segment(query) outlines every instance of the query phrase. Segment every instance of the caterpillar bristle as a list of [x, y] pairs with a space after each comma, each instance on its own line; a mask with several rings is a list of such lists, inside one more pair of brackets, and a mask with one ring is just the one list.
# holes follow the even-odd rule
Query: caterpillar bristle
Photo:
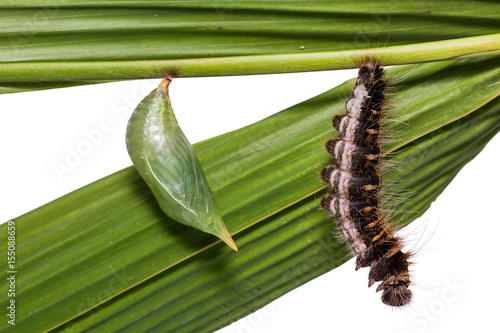
[[330, 210], [330, 206], [333, 195], [329, 194], [325, 196], [324, 196], [321, 201], [321, 207], [326, 210]]
[[325, 146], [327, 151], [335, 158], [337, 164], [326, 166], [321, 172], [321, 178], [330, 185], [332, 191], [321, 200], [321, 207], [332, 212], [336, 217], [341, 233], [356, 254], [356, 270], [363, 267], [370, 267], [369, 286], [381, 281], [377, 289], [383, 293], [381, 297], [383, 303], [392, 306], [404, 306], [412, 300], [412, 292], [408, 289], [411, 283], [409, 271], [411, 253], [402, 251], [403, 243], [383, 216], [381, 206], [381, 192], [382, 178], [379, 170], [383, 155], [380, 141], [384, 108], [387, 104], [385, 91], [388, 83], [384, 78], [384, 70], [376, 59], [368, 59], [360, 64], [355, 87], [351, 96], [346, 103], [346, 114], [333, 116], [333, 126], [339, 133], [339, 138], [328, 140]]
[[345, 116], [346, 115], [337, 115], [333, 117], [332, 123], [334, 128], [338, 131], [339, 131], [339, 129], [340, 123]]

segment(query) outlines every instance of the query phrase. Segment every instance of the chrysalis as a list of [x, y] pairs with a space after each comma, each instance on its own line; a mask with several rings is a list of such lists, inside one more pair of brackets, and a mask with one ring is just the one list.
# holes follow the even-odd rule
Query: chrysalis
[[167, 89], [172, 79], [166, 78], [160, 83], [159, 87], [151, 92], [147, 97], [143, 99], [134, 111], [128, 123], [126, 138], [128, 152], [134, 165], [155, 196], [161, 208], [168, 216], [181, 223], [218, 237], [232, 248], [237, 251], [236, 246], [225, 226], [199, 161], [191, 145], [180, 128], [174, 115]]

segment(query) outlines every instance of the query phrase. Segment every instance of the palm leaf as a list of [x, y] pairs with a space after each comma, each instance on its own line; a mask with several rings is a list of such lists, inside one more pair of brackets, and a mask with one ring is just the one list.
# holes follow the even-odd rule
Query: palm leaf
[[356, 0], [348, 1], [241, 1], [234, 3], [226, 1], [132, 1], [114, 0], [105, 2], [60, 0], [44, 1], [18, 1], [8, 0], [0, 3], [0, 60], [0, 92], [4, 93], [51, 88], [103, 81], [158, 77], [167, 75], [184, 77], [289, 72], [351, 68], [366, 54], [375, 55], [386, 65], [392, 65], [453, 58], [461, 56], [476, 56], [486, 53], [497, 53], [500, 49], [500, 21], [497, 4], [493, 1], [440, 1], [422, 0], [409, 3], [398, 1], [385, 2]]
[[[28, 0], [18, 1], [5, 0], [0, 5], [0, 94], [130, 79], [158, 77], [168, 74], [185, 77], [309, 71], [355, 67], [363, 56], [378, 56], [385, 65], [450, 60], [389, 69], [390, 76], [395, 78], [393, 100], [398, 121], [387, 124], [387, 131], [396, 135], [384, 145], [390, 163], [399, 167], [386, 173], [386, 182], [391, 183], [397, 196], [387, 197], [386, 206], [396, 207], [395, 219], [401, 227], [423, 213], [465, 164], [476, 155], [500, 128], [499, 72], [500, 18], [496, 1], [306, 1], [117, 1]], [[329, 235], [332, 221], [316, 206], [325, 189], [316, 172], [329, 161], [329, 155], [320, 146], [334, 133], [329, 124], [333, 115], [344, 112], [344, 97], [350, 94], [353, 80], [252, 125], [194, 145], [229, 230], [241, 249], [234, 254], [212, 237], [174, 223], [163, 214], [147, 186], [132, 167], [119, 171], [15, 219], [18, 238], [18, 301], [19, 318], [16, 327], [22, 331], [143, 331], [208, 332], [220, 328], [313, 278], [335, 268], [350, 257], [343, 244]], [[1, 238], [0, 249], [6, 251], [8, 242]], [[7, 281], [2, 280], [0, 287], [7, 291]], [[2, 320], [0, 330], [5, 330], [8, 324]], [[0, 298], [3, 304], [8, 301], [5, 293]], [[5, 223], [0, 232], [7, 234]]]
[[[334, 114], [343, 112], [343, 98], [352, 88], [353, 80], [334, 89], [245, 128], [196, 144], [195, 148], [229, 229], [240, 246], [240, 253], [232, 253], [209, 235], [196, 232], [169, 219], [162, 213], [148, 188], [133, 168], [125, 169], [65, 196], [16, 219], [20, 245], [18, 256], [24, 259], [19, 263], [18, 298], [24, 301], [18, 310], [24, 313], [18, 324], [24, 331], [59, 329], [107, 331], [120, 330], [140, 331], [144, 330], [186, 332], [212, 331], [231, 322], [303, 283], [337, 266], [349, 258], [345, 246], [329, 235], [331, 221], [325, 213], [317, 209], [317, 201], [323, 188], [316, 171], [328, 162], [329, 156], [320, 146], [332, 133], [329, 120]], [[402, 78], [395, 85], [394, 101], [404, 112], [399, 122], [387, 125], [389, 130], [402, 134], [385, 148], [394, 163], [418, 156], [385, 176], [387, 181], [395, 184], [404, 201], [395, 218], [403, 225], [423, 213], [465, 163], [477, 154], [498, 130], [500, 113], [499, 86], [494, 84], [500, 72], [497, 56], [389, 69], [390, 76]], [[302, 264], [304, 268], [298, 276], [294, 268]], [[457, 89], [463, 99], [456, 101]]]

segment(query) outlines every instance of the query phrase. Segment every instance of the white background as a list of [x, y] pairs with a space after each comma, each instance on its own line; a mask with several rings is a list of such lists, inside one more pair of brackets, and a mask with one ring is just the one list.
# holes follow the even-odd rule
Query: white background
[[[490, 331], [498, 328], [496, 303], [500, 296], [498, 282], [497, 236], [500, 232], [498, 208], [498, 174], [500, 139], [497, 135], [474, 161], [468, 164], [422, 218], [415, 222], [405, 231], [414, 242], [409, 245], [419, 249], [414, 268], [414, 303], [400, 311], [383, 306], [374, 287], [367, 289], [368, 268], [355, 273], [353, 260], [291, 292], [257, 312], [221, 330], [222, 333], [279, 332], [326, 332], [341, 331], [383, 333], [396, 332]], [[143, 80], [16, 94], [0, 95], [0, 144], [2, 160], [0, 176], [0, 222], [14, 218], [81, 187], [130, 165], [125, 145], [125, 127], [132, 110], [142, 98], [158, 84], [160, 80]], [[325, 91], [355, 75], [356, 70], [309, 73], [217, 78], [177, 79], [171, 84], [171, 98], [179, 123], [192, 143], [244, 126]], [[55, 170], [53, 165], [67, 165], [71, 164], [64, 172]], [[74, 151], [82, 153], [76, 159]], [[90, 143], [88, 134], [95, 139]]]

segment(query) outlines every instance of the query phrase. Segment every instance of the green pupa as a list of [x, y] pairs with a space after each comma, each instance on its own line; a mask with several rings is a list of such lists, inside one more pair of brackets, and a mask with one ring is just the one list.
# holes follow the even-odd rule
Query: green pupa
[[180, 128], [174, 115], [167, 89], [172, 79], [166, 77], [156, 89], [143, 99], [134, 111], [127, 126], [126, 141], [128, 153], [134, 165], [153, 193], [163, 211], [171, 218], [181, 223], [218, 237], [237, 252], [236, 246], [225, 226], [199, 161], [191, 145]]

